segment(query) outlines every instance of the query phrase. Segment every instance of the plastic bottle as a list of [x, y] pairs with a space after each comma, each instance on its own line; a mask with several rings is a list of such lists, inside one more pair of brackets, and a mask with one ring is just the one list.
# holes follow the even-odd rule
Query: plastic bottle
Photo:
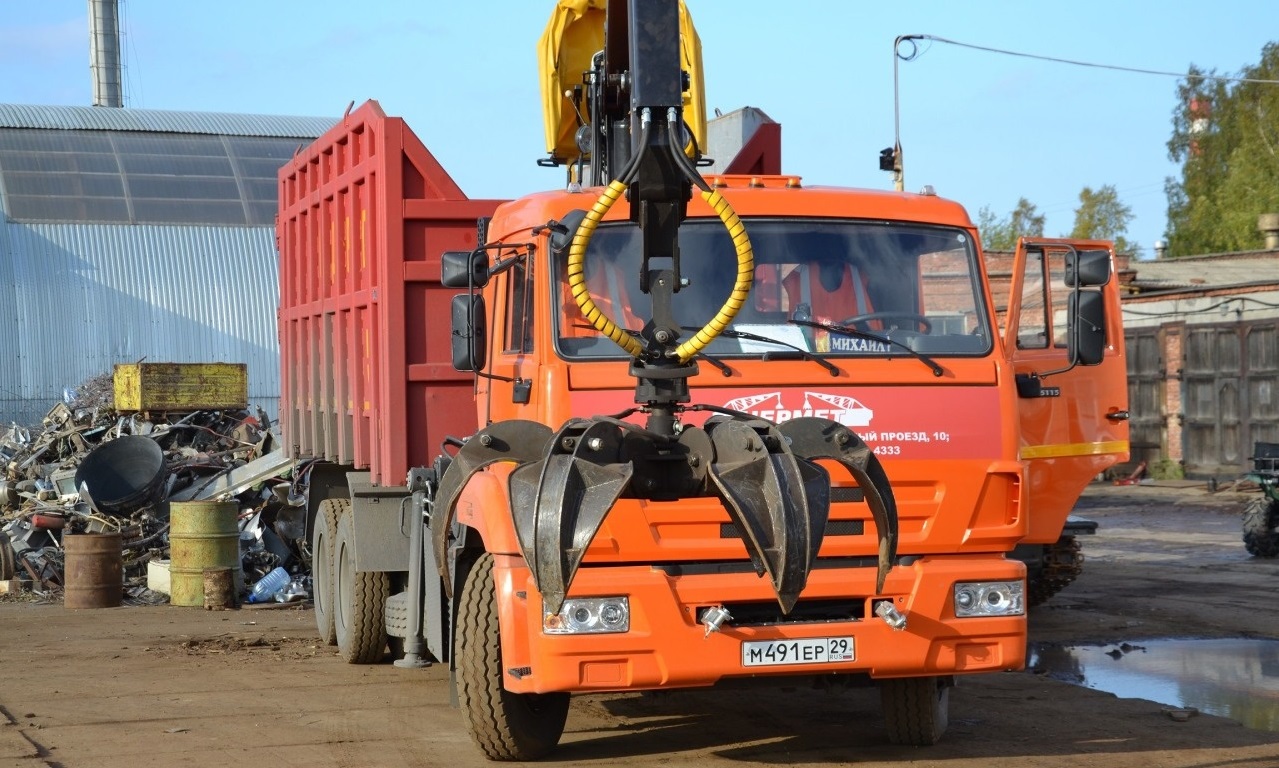
[[291, 582], [291, 575], [282, 567], [277, 567], [268, 573], [253, 586], [248, 598], [249, 603], [259, 603], [268, 601], [279, 591]]

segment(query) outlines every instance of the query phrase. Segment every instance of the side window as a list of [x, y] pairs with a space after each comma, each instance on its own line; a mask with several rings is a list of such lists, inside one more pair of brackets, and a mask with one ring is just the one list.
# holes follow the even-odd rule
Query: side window
[[1025, 268], [1022, 283], [1021, 307], [1016, 334], [1016, 344], [1018, 349], [1044, 349], [1049, 346], [1048, 329], [1048, 294], [1045, 279], [1044, 254], [1041, 250], [1026, 253]]
[[1063, 350], [1067, 348], [1068, 334], [1068, 325], [1067, 300], [1071, 290], [1065, 283], [1065, 251], [1052, 251], [1049, 255], [1049, 272], [1051, 279], [1049, 297], [1053, 329], [1053, 337], [1054, 347]]
[[504, 345], [504, 351], [508, 353], [524, 353], [531, 352], [533, 348], [533, 290], [531, 260], [523, 257], [507, 272], [504, 285], [506, 296], [506, 323]]

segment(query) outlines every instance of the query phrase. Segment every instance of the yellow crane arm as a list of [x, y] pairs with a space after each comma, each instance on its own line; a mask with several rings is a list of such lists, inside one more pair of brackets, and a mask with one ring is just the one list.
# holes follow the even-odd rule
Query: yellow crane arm
[[[571, 101], [565, 97], [565, 91], [581, 84], [583, 73], [590, 71], [593, 54], [604, 49], [604, 26], [606, 0], [557, 0], [555, 8], [538, 44], [538, 50], [547, 150], [553, 157], [570, 162], [576, 161], [580, 153], [574, 138], [579, 122]], [[683, 93], [683, 115], [699, 145], [706, 147], [705, 102], [700, 41], [684, 2], [679, 2], [681, 67], [689, 74], [689, 89]]]

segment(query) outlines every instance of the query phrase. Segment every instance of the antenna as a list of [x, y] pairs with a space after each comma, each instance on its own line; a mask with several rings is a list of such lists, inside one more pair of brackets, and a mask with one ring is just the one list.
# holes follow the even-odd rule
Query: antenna
[[[921, 39], [924, 35], [904, 35], [896, 37], [893, 46], [893, 86], [894, 108], [894, 146], [880, 151], [880, 170], [893, 172], [894, 191], [904, 191], [904, 161], [900, 133], [899, 60], [911, 61], [919, 54], [915, 40]], [[910, 53], [906, 55], [901, 54], [901, 46], [908, 41], [911, 45]]]

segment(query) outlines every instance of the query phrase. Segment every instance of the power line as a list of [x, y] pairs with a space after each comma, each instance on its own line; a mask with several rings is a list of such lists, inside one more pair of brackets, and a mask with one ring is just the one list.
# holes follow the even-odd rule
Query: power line
[[[928, 34], [903, 35], [897, 39], [897, 56], [904, 61], [912, 61], [921, 54], [915, 41], [922, 40], [938, 42], [981, 51], [1071, 65], [1125, 72], [1199, 80], [1209, 80], [1225, 82], [1279, 85], [1279, 80], [1269, 79], [1245, 78], [1200, 74], [1194, 75], [1182, 73], [1105, 64], [1060, 58], [977, 45]], [[906, 42], [912, 43], [912, 50], [905, 54], [900, 50], [901, 44]]]

